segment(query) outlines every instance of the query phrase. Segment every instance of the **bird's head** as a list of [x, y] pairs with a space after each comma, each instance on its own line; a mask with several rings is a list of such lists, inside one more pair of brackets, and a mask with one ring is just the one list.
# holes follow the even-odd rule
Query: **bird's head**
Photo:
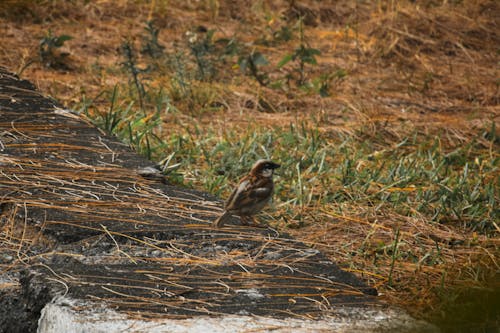
[[263, 159], [262, 159], [255, 162], [250, 172], [251, 175], [257, 176], [268, 177], [272, 177], [274, 170], [280, 167], [280, 165], [276, 163], [269, 160]]

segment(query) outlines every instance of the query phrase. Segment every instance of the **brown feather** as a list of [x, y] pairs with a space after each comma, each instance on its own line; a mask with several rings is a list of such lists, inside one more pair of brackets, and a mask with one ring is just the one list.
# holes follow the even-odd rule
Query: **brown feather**
[[272, 178], [273, 170], [280, 166], [276, 163], [266, 160], [259, 160], [253, 166], [249, 174], [241, 179], [238, 185], [233, 191], [225, 203], [225, 211], [214, 223], [215, 226], [222, 227], [229, 219], [231, 215], [238, 215], [243, 219], [258, 214], [271, 198], [274, 187]]

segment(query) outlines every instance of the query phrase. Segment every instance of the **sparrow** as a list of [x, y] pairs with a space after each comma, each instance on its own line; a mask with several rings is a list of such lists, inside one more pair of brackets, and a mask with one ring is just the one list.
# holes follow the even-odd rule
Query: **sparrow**
[[223, 214], [213, 222], [213, 225], [220, 228], [226, 223], [233, 214], [239, 216], [244, 224], [248, 224], [247, 220], [253, 220], [252, 216], [260, 212], [265, 205], [269, 202], [272, 196], [274, 187], [273, 178], [274, 170], [280, 167], [280, 165], [269, 160], [262, 159], [255, 162], [248, 175], [242, 178], [237, 186], [226, 201]]

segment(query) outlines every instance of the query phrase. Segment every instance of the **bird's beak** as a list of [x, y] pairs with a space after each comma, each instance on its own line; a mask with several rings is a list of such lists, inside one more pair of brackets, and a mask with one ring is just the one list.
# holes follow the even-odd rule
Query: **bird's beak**
[[281, 165], [276, 163], [273, 163], [272, 166], [273, 169], [276, 169], [281, 167]]

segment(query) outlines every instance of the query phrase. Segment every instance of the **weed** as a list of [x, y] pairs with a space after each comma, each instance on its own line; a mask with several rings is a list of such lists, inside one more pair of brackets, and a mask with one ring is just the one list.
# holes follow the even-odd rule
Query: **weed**
[[269, 83], [267, 74], [264, 73], [259, 70], [260, 67], [269, 63], [262, 53], [257, 51], [253, 50], [248, 54], [239, 57], [238, 63], [240, 70], [244, 73], [246, 73], [256, 79], [261, 86], [265, 86]]
[[188, 38], [188, 45], [195, 60], [198, 70], [198, 79], [203, 80], [209, 80], [213, 78], [215, 74], [215, 68], [212, 63], [210, 56], [214, 49], [215, 49], [213, 39], [214, 30], [209, 30], [204, 34], [204, 38], [199, 38], [199, 35], [197, 33], [189, 32], [186, 34]]
[[242, 49], [241, 45], [235, 37], [231, 37], [233, 38], [221, 38], [216, 40], [215, 43], [216, 47], [220, 48], [219, 55], [219, 60], [224, 61], [226, 57], [231, 57], [236, 55], [240, 53]]
[[280, 42], [287, 42], [292, 40], [294, 36], [292, 29], [291, 29], [287, 26], [282, 26], [279, 30], [273, 33], [274, 40]]
[[[144, 105], [144, 98], [146, 94], [144, 86], [139, 76], [149, 70], [148, 68], [142, 69], [137, 67], [136, 58], [134, 52], [134, 50], [129, 41], [125, 41], [121, 47], [125, 61], [121, 64], [124, 69], [130, 74], [130, 79], [136, 92], [140, 107], [143, 109]], [[131, 97], [134, 95], [131, 91]]]
[[[273, 29], [270, 25], [266, 27], [266, 34], [263, 34], [263, 36], [255, 40], [254, 43], [265, 46], [270, 47], [276, 46], [290, 41], [294, 38], [294, 29], [286, 25], [281, 26], [278, 30]], [[271, 22], [275, 20], [272, 18], [266, 18], [267, 22]]]
[[315, 89], [320, 95], [322, 97], [326, 97], [330, 96], [330, 91], [332, 84], [338, 84], [347, 76], [347, 72], [342, 69], [338, 69], [336, 72], [328, 74], [322, 74], [317, 78], [313, 79], [313, 85]]
[[155, 28], [154, 21], [146, 21], [146, 25], [145, 29], [148, 35], [143, 37], [143, 44], [141, 49], [141, 53], [149, 55], [151, 58], [155, 59], [159, 58], [163, 56], [165, 47], [160, 44], [158, 40], [159, 32], [159, 28]]
[[306, 42], [305, 43], [303, 24], [303, 20], [299, 18], [299, 27], [300, 45], [295, 49], [293, 53], [285, 55], [278, 64], [278, 68], [281, 68], [291, 61], [297, 61], [299, 67], [294, 70], [299, 74], [299, 78], [297, 80], [298, 85], [301, 86], [305, 85], [306, 81], [306, 69], [305, 71], [306, 64], [317, 65], [317, 61], [315, 56], [322, 54], [319, 50], [308, 46]]
[[68, 69], [68, 64], [66, 63], [69, 53], [63, 52], [60, 50], [64, 45], [65, 42], [72, 39], [73, 37], [68, 35], [64, 35], [54, 36], [51, 30], [49, 29], [46, 35], [42, 37], [39, 43], [39, 54], [40, 62], [46, 67]]
[[184, 100], [188, 101], [190, 110], [194, 106], [192, 99], [191, 79], [185, 65], [184, 58], [185, 58], [183, 53], [176, 53], [172, 58], [172, 66], [175, 72], [171, 79], [171, 86], [170, 93], [173, 100], [176, 101]]

